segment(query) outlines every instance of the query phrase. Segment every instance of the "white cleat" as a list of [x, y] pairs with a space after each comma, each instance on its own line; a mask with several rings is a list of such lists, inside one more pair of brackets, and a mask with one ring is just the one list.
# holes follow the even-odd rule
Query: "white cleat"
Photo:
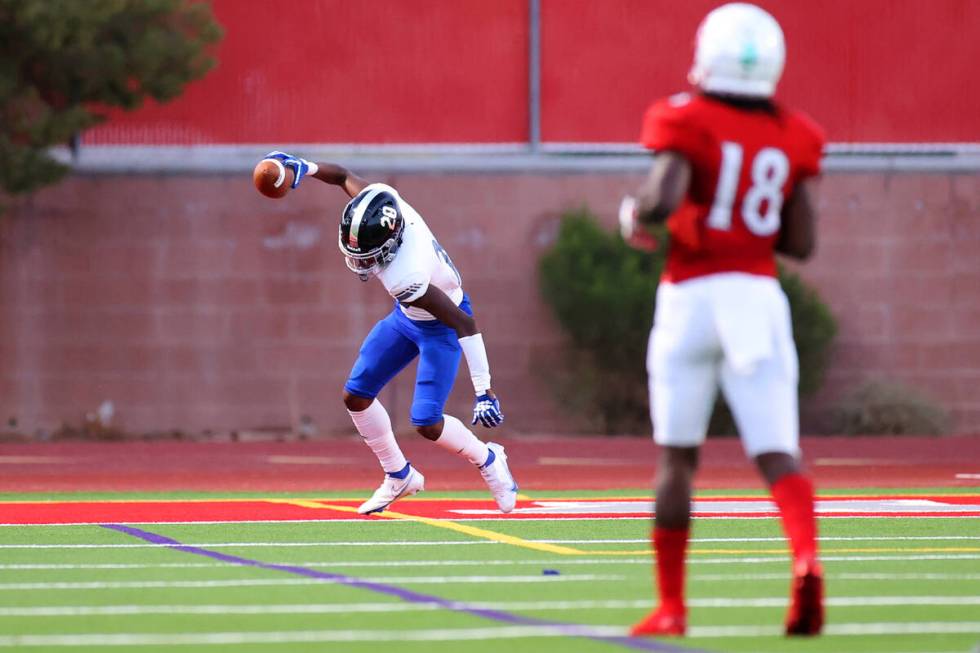
[[369, 514], [383, 511], [392, 503], [399, 498], [416, 494], [424, 489], [424, 476], [412, 466], [407, 478], [399, 479], [386, 475], [383, 482], [370, 498], [359, 506], [358, 513], [363, 514]]
[[493, 463], [485, 467], [480, 468], [480, 472], [487, 484], [501, 512], [508, 513], [512, 511], [515, 505], [518, 486], [511, 473], [507, 464], [507, 457], [502, 446], [498, 444], [490, 442], [487, 447], [496, 455]]

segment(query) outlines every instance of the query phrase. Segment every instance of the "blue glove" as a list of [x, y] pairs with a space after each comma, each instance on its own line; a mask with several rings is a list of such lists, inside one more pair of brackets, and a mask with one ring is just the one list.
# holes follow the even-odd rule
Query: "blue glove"
[[474, 425], [479, 421], [484, 427], [491, 428], [498, 426], [503, 423], [504, 417], [501, 411], [499, 400], [484, 393], [476, 398], [473, 411], [473, 418], [471, 424]]
[[307, 160], [279, 151], [272, 151], [265, 156], [266, 159], [277, 159], [286, 167], [291, 168], [294, 172], [294, 179], [291, 185], [292, 190], [297, 188], [300, 182], [305, 175], [309, 173], [312, 168], [315, 173], [316, 165]]

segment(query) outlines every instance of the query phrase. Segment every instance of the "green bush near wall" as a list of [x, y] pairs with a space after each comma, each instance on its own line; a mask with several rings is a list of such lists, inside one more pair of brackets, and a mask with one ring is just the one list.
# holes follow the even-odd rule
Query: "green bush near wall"
[[934, 400], [915, 388], [898, 382], [871, 378], [849, 392], [830, 412], [831, 433], [849, 435], [942, 435], [949, 431], [950, 414]]
[[[539, 261], [540, 291], [570, 339], [559, 365], [548, 365], [545, 373], [562, 406], [575, 411], [582, 419], [583, 430], [595, 430], [608, 433], [646, 433], [650, 431], [645, 361], [648, 336], [652, 320], [657, 285], [664, 261], [665, 246], [651, 255], [636, 251], [625, 244], [619, 234], [604, 230], [586, 207], [564, 213], [555, 245]], [[794, 334], [801, 364], [800, 393], [808, 396], [820, 387], [828, 361], [830, 345], [836, 333], [836, 323], [826, 304], [797, 275], [781, 271], [780, 280], [791, 306]], [[721, 401], [712, 420], [712, 433], [734, 433], [734, 425]]]

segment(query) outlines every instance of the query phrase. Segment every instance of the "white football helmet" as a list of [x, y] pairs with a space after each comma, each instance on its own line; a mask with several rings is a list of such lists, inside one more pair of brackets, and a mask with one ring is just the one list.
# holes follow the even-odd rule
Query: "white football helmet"
[[724, 5], [710, 12], [701, 23], [697, 32], [695, 59], [688, 78], [690, 82], [704, 91], [758, 98], [771, 97], [781, 76], [785, 60], [785, 45], [783, 33], [777, 21], [768, 13], [755, 5], [737, 2]]

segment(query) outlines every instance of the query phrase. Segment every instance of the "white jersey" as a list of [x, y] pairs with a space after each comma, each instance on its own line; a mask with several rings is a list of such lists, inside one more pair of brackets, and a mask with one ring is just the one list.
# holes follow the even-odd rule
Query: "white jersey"
[[371, 184], [369, 188], [378, 187], [392, 194], [396, 199], [405, 223], [402, 243], [391, 262], [376, 275], [391, 296], [399, 302], [399, 307], [408, 318], [418, 321], [434, 320], [434, 316], [422, 309], [404, 305], [423, 296], [430, 284], [443, 291], [457, 306], [462, 302], [464, 294], [460, 276], [447, 253], [439, 244], [421, 216], [391, 187], [384, 184]]

